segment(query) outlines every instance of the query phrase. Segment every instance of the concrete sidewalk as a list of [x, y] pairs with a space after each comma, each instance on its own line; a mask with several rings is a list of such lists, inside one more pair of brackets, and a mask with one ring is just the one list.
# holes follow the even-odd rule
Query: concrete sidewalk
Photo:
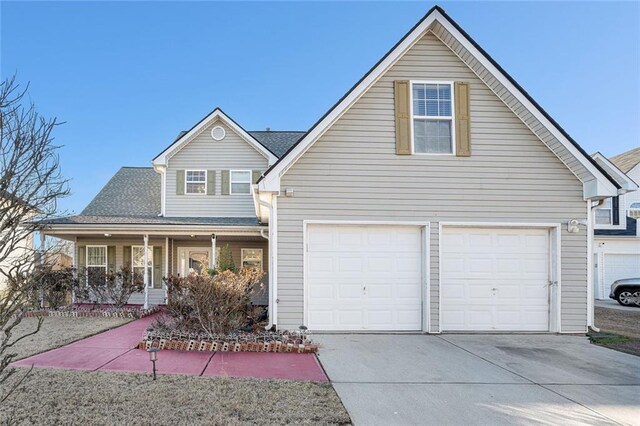
[[436, 424], [443, 425], [497, 425], [542, 423], [551, 424], [640, 424], [640, 358], [593, 345], [585, 337], [544, 335], [316, 335], [323, 349], [318, 357], [355, 424], [386, 425]]
[[[317, 359], [314, 354], [274, 353], [257, 353], [201, 352], [165, 350], [158, 352], [157, 374], [179, 374], [203, 376], [252, 377], [324, 382], [328, 380]], [[155, 320], [153, 315], [108, 331], [86, 338], [62, 347], [14, 362], [11, 366], [20, 367], [55, 368], [95, 371], [113, 371], [143, 373], [152, 373], [152, 366], [147, 351], [135, 348], [147, 327]]]

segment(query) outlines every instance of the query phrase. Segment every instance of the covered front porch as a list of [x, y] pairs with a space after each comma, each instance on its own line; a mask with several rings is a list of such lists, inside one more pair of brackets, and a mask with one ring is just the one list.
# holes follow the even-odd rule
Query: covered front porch
[[142, 305], [146, 308], [150, 306], [165, 304], [167, 300], [167, 293], [164, 278], [171, 276], [186, 276], [193, 273], [201, 273], [208, 269], [215, 269], [222, 250], [227, 246], [236, 268], [251, 267], [262, 269], [265, 273], [262, 285], [253, 289], [252, 302], [256, 305], [268, 305], [268, 295], [269, 251], [266, 226], [236, 227], [193, 227], [186, 229], [179, 229], [175, 226], [158, 229], [139, 227], [139, 230], [118, 228], [110, 226], [69, 229], [58, 226], [49, 226], [43, 230], [43, 236], [52, 236], [74, 242], [73, 264], [79, 274], [87, 280], [91, 272], [115, 272], [125, 265], [144, 277], [145, 291], [130, 296], [129, 303]]

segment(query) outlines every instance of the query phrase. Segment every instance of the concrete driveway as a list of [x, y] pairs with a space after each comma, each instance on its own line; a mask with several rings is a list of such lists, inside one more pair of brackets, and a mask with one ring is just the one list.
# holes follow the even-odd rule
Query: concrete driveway
[[636, 312], [640, 312], [640, 307], [634, 306], [625, 306], [621, 305], [616, 301], [610, 299], [608, 300], [595, 300], [595, 307], [601, 307], [611, 309], [627, 311]]
[[322, 345], [319, 358], [338, 394], [356, 425], [389, 425], [432, 424], [436, 425], [561, 424], [640, 424], [640, 358], [593, 345], [584, 337], [548, 335], [327, 335], [314, 336]]

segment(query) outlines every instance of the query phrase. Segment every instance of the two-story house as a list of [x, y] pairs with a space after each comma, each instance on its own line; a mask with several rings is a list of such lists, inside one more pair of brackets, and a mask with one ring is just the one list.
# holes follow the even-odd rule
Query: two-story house
[[618, 175], [620, 184], [627, 191], [616, 197], [609, 198], [603, 201], [601, 206], [597, 209], [595, 219], [594, 258], [594, 287], [596, 299], [609, 299], [611, 283], [619, 279], [640, 277], [640, 228], [636, 225], [640, 217], [640, 192], [637, 184], [640, 180], [640, 147], [615, 156], [608, 159], [599, 153], [594, 154], [594, 158], [604, 167], [609, 169], [612, 176]]
[[[434, 7], [306, 133], [247, 132], [218, 108], [168, 146], [152, 162], [153, 168], [123, 168], [80, 215], [49, 222], [45, 232], [76, 241], [76, 265], [107, 269], [129, 261], [135, 268], [144, 268], [144, 252], [149, 256], [148, 303], [161, 303], [165, 296], [161, 281], [162, 275], [196, 273], [203, 265], [215, 263], [216, 247], [229, 243], [240, 265], [261, 265], [268, 274], [269, 321], [278, 328], [292, 329], [304, 324], [312, 330], [385, 331], [501, 331], [584, 332], [592, 322], [592, 263], [593, 207], [597, 201], [617, 195], [621, 185], [587, 153], [481, 48], [441, 8]], [[144, 295], [136, 295], [131, 302], [144, 302]]]

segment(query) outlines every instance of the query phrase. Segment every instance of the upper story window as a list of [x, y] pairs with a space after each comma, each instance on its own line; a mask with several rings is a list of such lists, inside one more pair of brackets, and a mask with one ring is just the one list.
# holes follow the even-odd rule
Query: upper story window
[[207, 172], [203, 170], [186, 170], [185, 189], [185, 194], [206, 194], [206, 182], [207, 178], [206, 174]]
[[595, 225], [620, 225], [619, 208], [619, 198], [617, 197], [606, 199], [604, 203], [600, 208], [596, 209], [595, 218]]
[[440, 154], [450, 154], [454, 153], [453, 134], [453, 101], [452, 96], [453, 90], [452, 83], [433, 83], [413, 82], [412, 87], [413, 145], [413, 153]]
[[251, 171], [241, 170], [230, 170], [230, 194], [251, 194]]

